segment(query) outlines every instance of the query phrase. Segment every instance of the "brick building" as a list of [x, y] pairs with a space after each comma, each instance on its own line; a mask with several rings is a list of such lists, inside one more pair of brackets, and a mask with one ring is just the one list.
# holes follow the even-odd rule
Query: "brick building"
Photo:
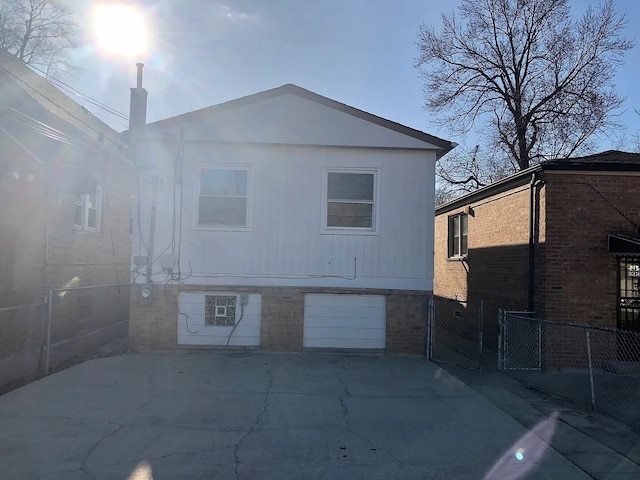
[[435, 234], [434, 295], [467, 301], [472, 305], [484, 300], [485, 312], [485, 344], [495, 347], [497, 336], [497, 312], [499, 308], [533, 311], [547, 319], [640, 331], [640, 294], [638, 288], [640, 269], [640, 154], [609, 151], [595, 155], [545, 162], [436, 208]]
[[[0, 52], [0, 181], [0, 308], [40, 301], [49, 288], [126, 283], [130, 282], [130, 222], [133, 185], [132, 164], [124, 158], [121, 140], [116, 132], [23, 63], [10, 55]], [[78, 302], [89, 301], [86, 294]]]

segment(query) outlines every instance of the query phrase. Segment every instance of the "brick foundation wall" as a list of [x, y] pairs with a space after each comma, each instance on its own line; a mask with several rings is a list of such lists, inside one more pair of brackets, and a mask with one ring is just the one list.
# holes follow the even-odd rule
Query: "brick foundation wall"
[[[393, 353], [423, 354], [426, 346], [426, 331], [428, 300], [431, 296], [431, 292], [400, 292], [396, 291], [359, 289], [251, 287], [189, 286], [187, 291], [244, 292], [262, 294], [261, 333], [261, 347], [267, 350], [280, 351], [303, 351], [304, 305], [305, 294], [311, 293], [326, 294], [381, 295], [386, 296], [386, 307], [387, 351]], [[178, 286], [155, 286], [151, 303], [144, 303], [140, 296], [140, 285], [134, 285], [131, 295], [130, 322], [130, 343], [132, 348], [153, 349], [174, 349], [179, 347], [177, 343]]]
[[135, 349], [143, 348], [154, 349], [175, 349], [177, 345], [178, 287], [153, 286], [152, 301], [149, 303], [145, 302], [140, 295], [141, 285], [133, 285], [131, 292], [130, 314], [129, 325], [129, 342], [131, 347]]
[[261, 343], [264, 349], [280, 351], [300, 351], [303, 347], [304, 301], [304, 293], [298, 289], [275, 288], [262, 290]]
[[421, 354], [425, 352], [426, 344], [428, 301], [431, 295], [418, 295], [397, 294], [386, 296], [386, 304], [387, 351], [394, 353], [402, 353]]

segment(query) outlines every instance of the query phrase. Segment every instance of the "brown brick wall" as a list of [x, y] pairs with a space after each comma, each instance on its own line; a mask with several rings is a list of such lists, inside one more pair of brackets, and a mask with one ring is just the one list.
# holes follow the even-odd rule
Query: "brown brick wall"
[[[315, 288], [243, 287], [225, 287], [189, 286], [188, 291], [208, 291], [213, 289], [217, 292], [258, 293], [262, 295], [261, 332], [261, 345], [264, 349], [276, 351], [303, 351], [304, 297], [306, 293], [369, 295], [386, 295], [387, 329], [387, 351], [395, 353], [423, 354], [425, 349], [428, 300], [431, 292], [402, 292], [386, 290]], [[149, 304], [141, 301], [139, 284], [132, 289], [130, 317], [130, 344], [135, 348], [169, 349], [177, 347], [178, 286], [154, 287], [153, 301]]]
[[545, 177], [548, 192], [545, 254], [546, 258], [546, 274], [543, 289], [545, 316], [550, 319], [580, 323], [586, 323], [609, 327], [616, 327], [617, 276], [615, 256], [608, 253], [608, 233], [615, 231], [633, 232], [633, 225], [623, 216], [640, 225], [640, 176], [607, 174], [569, 174], [547, 173]]
[[394, 353], [402, 353], [421, 354], [425, 352], [426, 344], [426, 329], [428, 310], [428, 301], [431, 295], [417, 295], [397, 294], [386, 296], [386, 305], [387, 351]]
[[129, 325], [129, 342], [131, 347], [135, 349], [173, 349], [177, 347], [177, 327], [178, 303], [178, 287], [154, 285], [151, 303], [144, 302], [140, 295], [141, 285], [134, 285], [131, 292], [131, 299]]
[[73, 227], [74, 215], [74, 193], [52, 193], [46, 195], [46, 172], [36, 173], [36, 180], [31, 183], [0, 176], [0, 205], [0, 224], [15, 231], [15, 242], [12, 248], [14, 259], [9, 280], [0, 285], [0, 306], [23, 304], [39, 300], [45, 295], [49, 287], [55, 287], [126, 283], [130, 281], [130, 263], [131, 239], [129, 233], [130, 197], [133, 191], [131, 173], [118, 164], [113, 170], [104, 169], [94, 172], [103, 189], [101, 232], [96, 234], [75, 231]]
[[261, 343], [264, 349], [282, 351], [300, 351], [303, 347], [304, 301], [304, 293], [297, 289], [276, 288], [263, 290], [262, 299]]
[[[468, 205], [472, 210], [468, 220], [468, 257], [464, 260], [448, 260], [448, 216], [464, 211], [460, 208], [438, 215], [435, 220], [434, 296], [468, 301], [470, 307], [477, 308], [480, 302], [484, 302], [485, 341], [490, 347], [497, 344], [497, 308], [527, 309], [528, 300], [529, 186], [527, 184]], [[544, 204], [544, 188], [537, 195], [540, 203]], [[544, 229], [540, 233], [540, 242], [544, 242]]]

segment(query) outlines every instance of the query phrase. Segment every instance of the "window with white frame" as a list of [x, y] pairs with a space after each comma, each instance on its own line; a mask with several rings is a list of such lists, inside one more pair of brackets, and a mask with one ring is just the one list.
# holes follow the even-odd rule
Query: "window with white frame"
[[376, 172], [372, 170], [367, 171], [357, 170], [326, 170], [326, 178], [324, 224], [325, 230], [338, 230], [343, 229], [375, 232]]
[[448, 258], [459, 258], [466, 257], [468, 253], [468, 215], [464, 213], [460, 213], [448, 217]]
[[245, 168], [219, 167], [208, 167], [200, 169], [200, 181], [197, 212], [197, 226], [203, 226], [236, 228], [248, 227], [248, 214], [249, 170]]
[[100, 187], [96, 187], [96, 192], [93, 194], [76, 194], [74, 208], [74, 228], [78, 230], [96, 232], [100, 231], [102, 193]]

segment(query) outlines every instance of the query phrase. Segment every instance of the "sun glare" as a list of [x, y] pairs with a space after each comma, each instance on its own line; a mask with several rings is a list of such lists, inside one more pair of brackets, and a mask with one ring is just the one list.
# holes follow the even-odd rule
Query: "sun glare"
[[94, 27], [99, 48], [107, 53], [126, 56], [140, 55], [147, 53], [147, 32], [144, 18], [141, 12], [133, 6], [118, 4], [104, 4], [96, 7], [94, 13]]

